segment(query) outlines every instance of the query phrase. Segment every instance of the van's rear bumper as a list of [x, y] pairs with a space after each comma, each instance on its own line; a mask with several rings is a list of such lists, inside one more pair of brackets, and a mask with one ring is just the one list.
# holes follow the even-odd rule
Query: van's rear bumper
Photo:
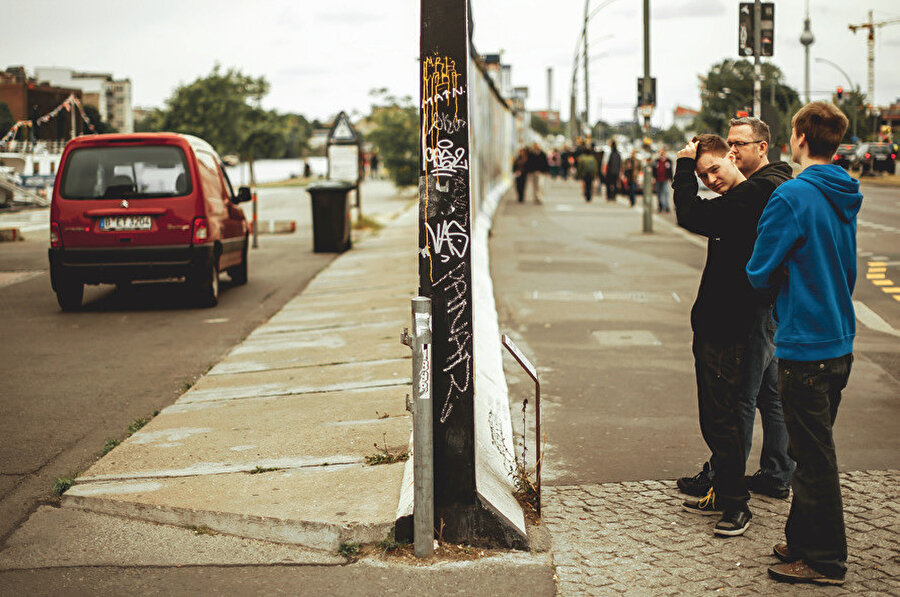
[[51, 272], [51, 280], [55, 289], [57, 276], [64, 275], [69, 279], [89, 284], [112, 283], [134, 280], [148, 280], [180, 277], [206, 271], [217, 256], [215, 243], [201, 245], [187, 245], [139, 247], [83, 248], [50, 248], [48, 252]]

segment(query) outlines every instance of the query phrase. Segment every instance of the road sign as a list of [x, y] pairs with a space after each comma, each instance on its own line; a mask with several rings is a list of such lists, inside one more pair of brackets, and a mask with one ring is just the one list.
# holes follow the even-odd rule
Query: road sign
[[638, 106], [652, 106], [656, 104], [656, 78], [651, 76], [650, 89], [649, 93], [645, 98], [643, 87], [643, 77], [639, 77], [637, 81], [637, 90]]
[[649, 118], [652, 116], [654, 109], [654, 105], [642, 105], [638, 107], [640, 115], [645, 118]]
[[[742, 2], [739, 6], [739, 23], [738, 40], [739, 44], [738, 53], [742, 56], [754, 56], [754, 2]], [[768, 57], [773, 56], [774, 44], [774, 2], [762, 2], [761, 7], [761, 19], [760, 38], [761, 56]]]
[[360, 139], [356, 131], [345, 112], [341, 111], [337, 117], [329, 133], [328, 140], [328, 144], [335, 143], [345, 144], [354, 143], [359, 143]]

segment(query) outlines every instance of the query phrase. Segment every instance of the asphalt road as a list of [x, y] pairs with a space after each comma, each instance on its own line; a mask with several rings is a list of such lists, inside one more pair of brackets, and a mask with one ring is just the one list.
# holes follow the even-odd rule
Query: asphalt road
[[[672, 478], [696, 472], [709, 453], [699, 434], [689, 318], [705, 257], [705, 241], [674, 227], [674, 214], [656, 217], [653, 234], [642, 234], [641, 212], [618, 203], [584, 202], [575, 183], [558, 181], [548, 184], [543, 204], [517, 203], [509, 194], [499, 206], [491, 236], [491, 266], [502, 332], [510, 334], [539, 369], [543, 389], [544, 483], [561, 485]], [[900, 409], [900, 337], [900, 303], [866, 278], [868, 263], [877, 256], [900, 287], [900, 189], [863, 184], [865, 198], [859, 222], [859, 278], [854, 298], [876, 317], [859, 315], [854, 367], [835, 429], [841, 470], [894, 469], [900, 467]], [[516, 427], [524, 427], [517, 405], [533, 392], [533, 385], [510, 359], [505, 360]], [[757, 421], [756, 443], [747, 467], [749, 474], [756, 470], [760, 429]], [[530, 407], [525, 425], [531, 457], [533, 432]]]
[[296, 234], [260, 236], [260, 249], [251, 250], [249, 284], [234, 288], [223, 274], [219, 306], [209, 309], [192, 307], [183, 285], [176, 283], [135, 284], [130, 291], [118, 291], [112, 286], [87, 286], [82, 312], [61, 313], [49, 284], [46, 234], [28, 234], [25, 242], [0, 244], [0, 312], [2, 316], [0, 424], [0, 544], [40, 503], [53, 500], [51, 489], [56, 477], [73, 476], [97, 460], [107, 438], [123, 439], [133, 420], [149, 417], [171, 403], [224, 354], [299, 292], [335, 255], [312, 253], [308, 198], [298, 189], [273, 195], [265, 206], [279, 217], [293, 213], [299, 224]]

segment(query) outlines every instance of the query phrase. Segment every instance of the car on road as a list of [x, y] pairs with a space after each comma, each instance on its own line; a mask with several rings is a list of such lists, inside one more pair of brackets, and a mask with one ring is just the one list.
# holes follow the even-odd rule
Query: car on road
[[248, 277], [249, 226], [238, 204], [251, 198], [249, 188], [241, 187], [235, 195], [220, 157], [206, 141], [189, 135], [167, 133], [89, 135], [77, 138], [67, 143], [59, 167], [51, 201], [49, 261], [52, 287], [63, 311], [80, 309], [85, 284], [114, 284], [127, 287], [134, 280], [184, 278], [195, 300], [206, 307], [218, 304], [220, 271], [226, 270], [234, 284], [245, 284]]
[[840, 166], [846, 170], [850, 168], [856, 153], [857, 145], [855, 144], [841, 144], [838, 148], [833, 157], [833, 163]]
[[871, 174], [878, 172], [886, 172], [890, 174], [894, 174], [896, 155], [891, 144], [887, 143], [873, 143], [860, 144], [857, 148], [854, 161], [850, 166], [861, 174], [859, 175]]

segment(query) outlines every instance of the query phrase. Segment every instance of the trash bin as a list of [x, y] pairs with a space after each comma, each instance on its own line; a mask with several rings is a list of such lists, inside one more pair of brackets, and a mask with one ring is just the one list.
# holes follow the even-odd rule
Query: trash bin
[[305, 187], [311, 197], [313, 236], [313, 246], [314, 252], [343, 252], [351, 247], [351, 226], [348, 197], [349, 191], [355, 188], [353, 184], [334, 181], [323, 181]]

